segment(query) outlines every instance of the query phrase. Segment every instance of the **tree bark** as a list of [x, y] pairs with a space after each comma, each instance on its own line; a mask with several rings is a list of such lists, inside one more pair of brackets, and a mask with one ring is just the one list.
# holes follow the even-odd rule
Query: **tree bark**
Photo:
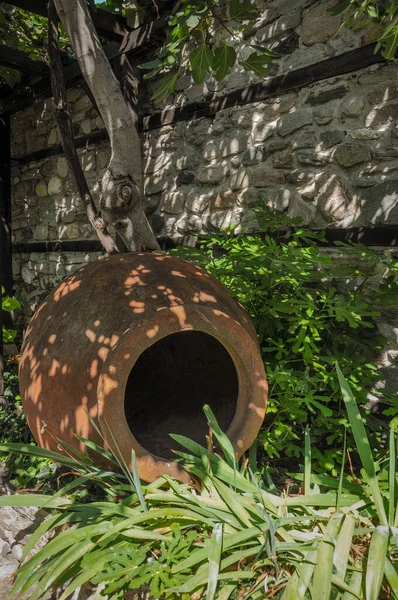
[[126, 103], [119, 84], [106, 57], [95, 29], [85, 0], [54, 0], [61, 21], [66, 31], [78, 61], [82, 73], [90, 89], [109, 135], [111, 147], [111, 159], [102, 180], [102, 191], [100, 201], [101, 213], [107, 222], [113, 225], [124, 241], [129, 250], [135, 251], [144, 250], [158, 250], [159, 246], [146, 218], [142, 205], [143, 187], [141, 171], [141, 146], [136, 125], [136, 117]]
[[59, 128], [66, 159], [72, 172], [80, 196], [85, 205], [88, 218], [104, 248], [109, 253], [117, 252], [118, 250], [114, 240], [107, 230], [105, 222], [98, 212], [91, 194], [79, 160], [74, 141], [71, 119], [68, 108], [62, 69], [62, 61], [58, 44], [59, 37], [58, 24], [58, 17], [53, 0], [49, 0], [48, 7], [49, 58], [51, 69], [51, 80], [55, 110], [55, 117]]

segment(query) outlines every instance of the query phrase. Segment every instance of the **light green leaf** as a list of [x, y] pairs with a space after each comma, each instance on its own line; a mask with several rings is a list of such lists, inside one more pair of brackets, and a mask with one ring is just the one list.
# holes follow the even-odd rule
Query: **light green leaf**
[[378, 526], [373, 533], [369, 547], [365, 581], [366, 589], [366, 600], [379, 600], [379, 595], [384, 575], [385, 564], [387, 556], [389, 537], [389, 531], [388, 527]]
[[179, 75], [179, 71], [169, 74], [162, 77], [160, 84], [153, 94], [151, 98], [153, 100], [157, 103], [162, 101], [168, 97], [168, 96], [174, 92], [175, 88]]
[[266, 76], [269, 71], [268, 65], [270, 62], [270, 57], [265, 54], [258, 54], [257, 52], [253, 52], [246, 60], [238, 62], [240, 65], [244, 67], [245, 70], [253, 72], [257, 75], [261, 77]]
[[333, 558], [335, 547], [335, 543], [337, 535], [341, 526], [343, 516], [336, 512], [330, 519], [324, 537], [321, 542], [317, 553], [316, 566], [314, 572], [312, 591], [312, 597], [318, 600], [330, 600], [332, 583], [333, 565]]
[[364, 425], [358, 407], [351, 389], [343, 375], [338, 364], [336, 362], [336, 368], [339, 381], [348, 416], [356, 444], [357, 449], [361, 459], [362, 464], [366, 474], [369, 487], [372, 494], [375, 505], [381, 524], [385, 526], [388, 524], [387, 516], [384, 507], [383, 500], [376, 475], [372, 453]]
[[214, 55], [212, 51], [206, 44], [202, 44], [199, 48], [195, 49], [191, 54], [189, 59], [193, 78], [196, 83], [201, 83], [205, 80], [206, 74], [210, 72], [213, 68], [214, 60]]
[[227, 74], [234, 65], [236, 60], [236, 52], [234, 48], [224, 43], [222, 47], [216, 49], [214, 53], [214, 69], [215, 73], [214, 76], [216, 80], [220, 81], [224, 79]]
[[217, 582], [219, 571], [222, 548], [223, 536], [223, 523], [217, 523], [214, 527], [210, 541], [208, 553], [208, 562], [209, 566], [208, 577], [208, 582], [206, 600], [214, 600], [217, 586]]

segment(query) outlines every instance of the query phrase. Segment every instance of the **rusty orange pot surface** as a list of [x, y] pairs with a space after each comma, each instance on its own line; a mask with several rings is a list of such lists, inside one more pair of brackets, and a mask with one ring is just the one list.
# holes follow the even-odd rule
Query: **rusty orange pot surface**
[[[265, 414], [267, 395], [267, 382], [256, 334], [244, 309], [230, 297], [225, 287], [199, 267], [187, 261], [159, 253], [129, 253], [109, 257], [87, 265], [66, 279], [48, 296], [33, 317], [26, 333], [20, 363], [20, 381], [21, 395], [29, 426], [37, 442], [43, 447], [56, 450], [58, 437], [83, 450], [75, 434], [115, 449], [115, 440], [127, 464], [131, 464], [131, 450], [135, 449], [139, 474], [143, 480], [152, 481], [165, 473], [187, 481], [189, 476], [174, 459], [173, 449], [182, 449], [169, 437], [170, 433], [182, 434], [204, 444], [208, 429], [202, 406], [208, 403], [232, 442], [238, 457], [251, 446], [260, 428]], [[91, 424], [88, 413], [98, 425], [104, 441]]]

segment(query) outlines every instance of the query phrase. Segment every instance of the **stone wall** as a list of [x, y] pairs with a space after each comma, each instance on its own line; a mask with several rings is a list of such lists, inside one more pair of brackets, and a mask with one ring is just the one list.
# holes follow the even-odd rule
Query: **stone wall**
[[[304, 223], [312, 227], [348, 227], [377, 224], [398, 224], [398, 102], [397, 67], [394, 62], [358, 70], [347, 75], [329, 78], [327, 71], [323, 81], [273, 97], [267, 101], [220, 110], [215, 117], [183, 121], [142, 134], [146, 198], [145, 206], [157, 235], [171, 237], [187, 236], [220, 229], [233, 222], [241, 229], [255, 227], [253, 208], [260, 200], [274, 208], [302, 218]], [[64, 157], [60, 155], [35, 162], [21, 161], [12, 171], [13, 234], [15, 243], [38, 241], [96, 239], [77, 194]], [[272, 3], [256, 2], [262, 15], [252, 33], [255, 41], [277, 49], [282, 55], [272, 66], [269, 78], [342, 54], [371, 41], [369, 34], [344, 32], [333, 38], [340, 21], [326, 12], [335, 1], [278, 0]], [[19, 325], [24, 325], [47, 292], [66, 275], [99, 254], [68, 253], [15, 254], [13, 264], [16, 292], [24, 306]], [[49, 99], [12, 116], [12, 156], [17, 159], [60, 143]], [[198, 87], [184, 74], [178, 84], [176, 93], [161, 108], [207, 98], [208, 94], [220, 95], [259, 80], [253, 75], [236, 71], [218, 85], [208, 82]], [[77, 87], [67, 92], [76, 136], [81, 136], [103, 128], [103, 123], [82, 89]], [[109, 144], [102, 143], [79, 150], [83, 167], [94, 196], [98, 198], [100, 178], [109, 158]], [[140, 106], [149, 111], [155, 110], [145, 94]]]

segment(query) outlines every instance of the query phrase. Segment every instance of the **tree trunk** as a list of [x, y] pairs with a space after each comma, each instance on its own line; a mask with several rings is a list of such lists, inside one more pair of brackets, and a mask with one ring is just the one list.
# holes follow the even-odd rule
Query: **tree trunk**
[[138, 119], [127, 105], [118, 82], [106, 57], [95, 29], [85, 0], [54, 0], [61, 21], [67, 33], [83, 75], [90, 89], [109, 135], [111, 147], [111, 158], [102, 180], [102, 191], [100, 201], [101, 213], [108, 224], [112, 224], [123, 239], [128, 249], [132, 251], [147, 250], [158, 250], [159, 246], [146, 218], [142, 205], [143, 187], [141, 169], [141, 146], [136, 124]]

